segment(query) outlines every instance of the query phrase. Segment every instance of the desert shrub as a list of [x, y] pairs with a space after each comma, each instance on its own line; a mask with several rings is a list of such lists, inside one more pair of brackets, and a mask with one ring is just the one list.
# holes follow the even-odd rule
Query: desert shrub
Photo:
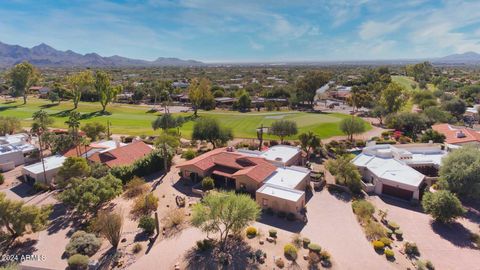
[[385, 249], [384, 253], [388, 259], [394, 258], [394, 251], [390, 249]]
[[303, 242], [302, 238], [300, 234], [295, 234], [292, 236], [291, 243], [297, 248], [303, 247], [302, 246]]
[[251, 226], [246, 229], [246, 234], [248, 238], [254, 238], [257, 234], [257, 229], [254, 227]]
[[277, 236], [277, 231], [274, 229], [270, 229], [269, 232], [269, 236], [273, 238], [276, 238]]
[[373, 241], [372, 243], [375, 250], [383, 250], [385, 246], [385, 244], [381, 241], [375, 240], [377, 241]]
[[313, 243], [311, 243], [308, 245], [308, 249], [312, 252], [316, 253], [320, 253], [321, 251], [321, 246], [317, 244]]
[[358, 216], [359, 219], [364, 221], [370, 219], [375, 212], [375, 207], [369, 202], [365, 200], [355, 200], [352, 204], [352, 208], [354, 213]]
[[70, 270], [85, 270], [88, 268], [89, 258], [88, 256], [83, 255], [79, 254], [75, 254], [68, 259], [68, 266]]
[[279, 258], [275, 260], [275, 263], [277, 267], [281, 269], [285, 267], [285, 263], [283, 259], [281, 258]]
[[132, 252], [135, 254], [139, 253], [143, 248], [141, 244], [140, 243], [136, 243], [132, 248]]
[[378, 240], [382, 242], [383, 242], [385, 246], [390, 246], [392, 242], [392, 240], [386, 237], [382, 237]]
[[435, 268], [432, 262], [428, 260], [424, 261], [425, 260], [417, 260], [416, 263], [416, 269], [419, 270], [435, 270]]
[[390, 229], [386, 229], [385, 231], [388, 237], [392, 237], [393, 233], [394, 232]]
[[71, 255], [79, 254], [83, 255], [90, 256], [94, 255], [99, 249], [101, 245], [101, 240], [97, 238], [94, 234], [88, 233], [84, 231], [76, 231], [72, 236], [70, 240], [65, 249], [68, 256], [73, 256]]
[[420, 253], [418, 248], [416, 244], [412, 242], [405, 242], [404, 245], [404, 251], [408, 256], [413, 257], [420, 256]]
[[471, 233], [470, 236], [470, 240], [480, 248], [480, 235], [476, 233]]
[[297, 248], [292, 244], [286, 244], [284, 247], [284, 254], [287, 259], [294, 261], [296, 260], [298, 255], [297, 254]]
[[320, 255], [316, 253], [310, 252], [308, 255], [308, 263], [311, 269], [316, 269], [318, 264], [321, 260]]
[[154, 194], [150, 193], [149, 194], [138, 197], [137, 198], [134, 203], [134, 205], [131, 211], [132, 214], [137, 216], [144, 215], [148, 215], [152, 212], [156, 210], [158, 207], [158, 200], [159, 200]]
[[205, 190], [212, 190], [214, 187], [215, 186], [214, 181], [211, 177], [205, 177], [204, 179], [203, 177], [201, 184], [202, 184], [202, 188]]
[[143, 232], [149, 235], [153, 234], [154, 232], [156, 227], [156, 223], [155, 219], [150, 216], [142, 216], [139, 221], [138, 228], [140, 228], [144, 231]]
[[365, 225], [364, 228], [367, 239], [371, 240], [376, 239], [387, 236], [386, 235], [385, 228], [380, 224], [379, 223], [372, 220], [368, 220]]
[[146, 184], [144, 179], [139, 177], [135, 177], [125, 185], [125, 197], [130, 198], [132, 198], [143, 194], [148, 190], [148, 186]]
[[282, 219], [286, 217], [286, 213], [282, 211], [278, 211], [280, 212], [277, 212], [277, 216], [280, 218], [282, 218]]
[[186, 160], [190, 160], [196, 157], [196, 153], [193, 149], [190, 149], [186, 150], [186, 151], [182, 153], [182, 158], [185, 158]]
[[5, 180], [4, 175], [0, 173], [0, 185], [4, 184]]
[[50, 188], [44, 183], [40, 182], [35, 182], [33, 186], [34, 191], [37, 192], [41, 192], [46, 191]]
[[392, 221], [389, 221], [387, 225], [391, 230], [395, 231], [399, 229], [400, 227], [398, 224]]
[[325, 250], [324, 250], [320, 252], [320, 256], [321, 260], [329, 261], [331, 257], [330, 253]]
[[312, 241], [308, 238], [304, 237], [302, 240], [303, 246], [304, 248], [308, 248], [308, 246], [311, 242]]
[[289, 213], [286, 215], [286, 219], [290, 221], [294, 221], [296, 219], [295, 214], [291, 213]]
[[403, 236], [403, 231], [399, 230], [395, 230], [397, 231], [394, 231], [394, 235], [395, 234], [397, 238], [401, 239]]
[[197, 248], [200, 251], [204, 251], [212, 249], [214, 246], [214, 244], [212, 240], [208, 239], [202, 239], [204, 240], [199, 240], [196, 242]]
[[185, 213], [183, 209], [174, 209], [170, 211], [169, 211], [165, 217], [164, 220], [165, 227], [171, 229], [171, 228], [175, 228], [180, 225], [185, 221]]

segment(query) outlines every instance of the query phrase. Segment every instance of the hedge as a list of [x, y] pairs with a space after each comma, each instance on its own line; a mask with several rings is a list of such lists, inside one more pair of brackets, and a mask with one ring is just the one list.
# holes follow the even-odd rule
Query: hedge
[[[134, 164], [127, 166], [118, 166], [111, 169], [111, 174], [116, 177], [122, 180], [124, 184], [130, 181], [134, 176], [143, 177], [162, 170], [164, 169], [164, 162], [163, 153], [159, 150], [154, 150], [149, 154], [141, 159], [137, 160]], [[170, 153], [168, 156], [168, 164], [171, 164], [172, 156]]]

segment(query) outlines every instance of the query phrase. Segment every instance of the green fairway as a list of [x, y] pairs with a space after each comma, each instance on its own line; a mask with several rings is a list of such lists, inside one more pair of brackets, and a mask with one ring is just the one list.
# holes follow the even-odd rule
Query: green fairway
[[[295, 121], [299, 129], [299, 133], [308, 131], [312, 131], [321, 137], [324, 138], [343, 134], [339, 129], [339, 121], [344, 118], [350, 116], [342, 114], [326, 114], [299, 112], [293, 111], [271, 112], [252, 112], [246, 113], [222, 111], [199, 111], [200, 117], [209, 117], [217, 119], [223, 126], [232, 128], [235, 137], [240, 138], [256, 138], [256, 128], [263, 124], [268, 127], [272, 122], [282, 119]], [[80, 102], [78, 111], [82, 113], [82, 124], [89, 122], [100, 122], [106, 124], [108, 119], [111, 123], [111, 132], [115, 134], [136, 135], [151, 135], [159, 133], [151, 129], [151, 122], [160, 114], [148, 112], [150, 107], [145, 106], [122, 104], [115, 104], [107, 106], [108, 115], [101, 115], [98, 113], [101, 108], [99, 103]], [[73, 107], [72, 101], [67, 101], [63, 102], [59, 105], [52, 105], [49, 101], [40, 99], [29, 98], [25, 106], [19, 98], [16, 102], [2, 102], [0, 105], [0, 116], [14, 116], [20, 118], [24, 127], [29, 127], [32, 121], [31, 117], [34, 112], [43, 109], [49, 113], [55, 121], [52, 127], [65, 128], [69, 112]], [[183, 137], [190, 138], [193, 127], [193, 121], [189, 121], [182, 126], [181, 131]], [[182, 113], [177, 115], [188, 116], [192, 113]], [[366, 123], [370, 130], [370, 125]]]
[[[403, 88], [407, 90], [407, 93], [411, 96], [414, 90], [421, 90], [418, 85], [418, 84], [412, 77], [404, 76], [391, 76], [393, 82], [400, 84]], [[408, 99], [404, 106], [403, 105], [402, 111], [407, 112], [411, 112], [414, 105], [412, 99]], [[434, 85], [429, 83], [428, 85], [427, 83], [427, 90], [432, 91], [433, 91], [437, 88]], [[411, 86], [416, 85], [415, 89]]]

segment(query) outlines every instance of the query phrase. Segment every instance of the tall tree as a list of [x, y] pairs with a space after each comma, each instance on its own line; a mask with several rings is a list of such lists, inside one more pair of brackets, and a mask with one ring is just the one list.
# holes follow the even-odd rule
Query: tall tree
[[380, 100], [380, 105], [384, 106], [388, 114], [393, 113], [399, 111], [406, 101], [406, 96], [404, 92], [404, 90], [402, 86], [394, 82], [391, 82], [383, 92], [382, 92]]
[[207, 233], [217, 233], [220, 235], [219, 239], [220, 247], [223, 251], [226, 242], [230, 233], [239, 233], [249, 224], [254, 221], [259, 217], [260, 211], [258, 204], [248, 195], [242, 194], [235, 194], [234, 192], [222, 193], [215, 193], [210, 193], [203, 198], [202, 202], [195, 204], [192, 209], [192, 224]]
[[210, 106], [214, 103], [214, 99], [213, 95], [211, 91], [211, 82], [206, 78], [202, 78], [201, 80], [195, 79], [192, 80], [189, 86], [188, 93], [191, 104], [194, 111], [194, 116], [197, 117], [198, 115], [197, 113], [199, 108], [205, 108], [206, 106]]
[[366, 130], [364, 121], [357, 117], [355, 117], [351, 116], [353, 117], [344, 118], [340, 123], [340, 129], [343, 133], [347, 135], [350, 141], [353, 141], [353, 135], [362, 133]]
[[173, 156], [174, 150], [178, 148], [180, 145], [180, 139], [177, 135], [179, 134], [170, 134], [166, 131], [164, 130], [157, 138], [155, 142], [158, 150], [158, 148], [162, 149], [162, 152], [164, 163], [165, 172], [169, 172], [169, 168], [168, 164], [169, 156]]
[[7, 134], [14, 134], [16, 131], [21, 129], [21, 124], [19, 119], [15, 117], [9, 116], [0, 116], [0, 136], [4, 136]]
[[310, 132], [300, 134], [298, 137], [300, 141], [302, 149], [307, 152], [308, 156], [310, 156], [311, 152], [312, 152], [321, 147], [321, 138], [316, 135], [313, 132], [309, 131]]
[[117, 94], [121, 92], [122, 88], [121, 84], [117, 86], [112, 86], [110, 80], [110, 76], [105, 72], [101, 71], [97, 71], [95, 74], [95, 83], [94, 85], [96, 90], [99, 97], [99, 101], [102, 107], [102, 112], [105, 112], [106, 108], [107, 105], [113, 101]]
[[79, 112], [75, 111], [71, 111], [69, 115], [69, 119], [65, 122], [68, 126], [73, 139], [74, 144], [77, 152], [77, 157], [79, 154], [78, 148], [79, 140], [79, 131], [81, 114]]
[[296, 95], [298, 99], [301, 103], [306, 103], [312, 106], [315, 99], [316, 94], [316, 90], [326, 84], [331, 79], [331, 74], [327, 72], [321, 71], [312, 71], [307, 73], [304, 77], [299, 78], [296, 83]]
[[427, 120], [425, 116], [421, 114], [409, 112], [399, 112], [401, 113], [392, 114], [387, 117], [386, 122], [387, 127], [395, 129], [401, 131], [406, 135], [410, 137], [414, 140], [416, 140], [419, 133], [427, 127]]
[[23, 62], [16, 65], [8, 72], [7, 76], [15, 92], [23, 96], [24, 104], [26, 104], [27, 100], [27, 96], [30, 88], [38, 82], [40, 77], [39, 73], [33, 65], [28, 62]]
[[464, 215], [466, 211], [462, 206], [460, 201], [454, 194], [447, 190], [440, 190], [433, 193], [429, 192], [425, 193], [422, 199], [422, 206], [426, 213], [430, 214], [435, 220], [444, 223], [448, 223], [454, 221], [456, 218]]
[[180, 127], [182, 126], [184, 122], [184, 118], [182, 117], [175, 117], [171, 114], [170, 113], [167, 113], [160, 115], [157, 119], [152, 122], [152, 128], [155, 130], [159, 129], [159, 128], [165, 131], [174, 128]]
[[123, 224], [123, 216], [119, 213], [113, 212], [101, 211], [98, 216], [95, 224], [98, 229], [99, 227], [100, 234], [106, 238], [110, 243], [115, 250], [116, 250], [120, 241], [121, 237], [122, 230]]
[[326, 167], [335, 178], [336, 183], [347, 186], [353, 193], [359, 193], [361, 190], [361, 176], [357, 168], [351, 161], [352, 158], [346, 155], [342, 155], [336, 159], [329, 159], [326, 164]]
[[192, 140], [204, 140], [211, 143], [215, 149], [219, 144], [224, 144], [230, 140], [234, 138], [231, 130], [220, 126], [220, 124], [215, 119], [207, 118], [199, 118], [195, 123], [193, 129]]
[[91, 71], [87, 70], [83, 71], [73, 75], [68, 76], [67, 79], [69, 86], [71, 89], [71, 94], [74, 105], [74, 109], [78, 109], [78, 104], [81, 99], [81, 97], [82, 93], [89, 90], [93, 87], [94, 83], [94, 79]]
[[47, 181], [46, 172], [43, 154], [44, 142], [43, 138], [43, 134], [48, 131], [48, 126], [53, 123], [53, 119], [50, 118], [47, 112], [46, 112], [42, 110], [38, 111], [33, 114], [33, 118], [34, 122], [33, 121], [31, 132], [37, 135], [39, 143], [39, 148], [40, 158], [42, 163], [44, 180], [45, 184], [47, 184]]
[[270, 135], [271, 134], [279, 137], [282, 143], [284, 142], [284, 138], [290, 136], [292, 136], [298, 133], [297, 125], [294, 121], [286, 120], [279, 120], [274, 122], [273, 122], [269, 130]]

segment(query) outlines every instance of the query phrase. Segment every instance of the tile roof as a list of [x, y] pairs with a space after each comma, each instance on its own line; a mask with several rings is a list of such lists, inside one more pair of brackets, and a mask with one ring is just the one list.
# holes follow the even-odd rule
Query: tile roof
[[[452, 126], [449, 124], [438, 124], [432, 126], [432, 129], [440, 133], [445, 134], [446, 138], [445, 142], [449, 144], [453, 144], [473, 142], [480, 142], [480, 133], [477, 131], [463, 127], [456, 127]], [[460, 137], [456, 135], [463, 132], [464, 136]]]
[[135, 141], [130, 144], [113, 149], [102, 153], [98, 152], [90, 156], [89, 160], [96, 162], [102, 163], [106, 165], [111, 168], [111, 167], [129, 165], [133, 164], [137, 160], [142, 158], [151, 152], [153, 149], [142, 141]]

